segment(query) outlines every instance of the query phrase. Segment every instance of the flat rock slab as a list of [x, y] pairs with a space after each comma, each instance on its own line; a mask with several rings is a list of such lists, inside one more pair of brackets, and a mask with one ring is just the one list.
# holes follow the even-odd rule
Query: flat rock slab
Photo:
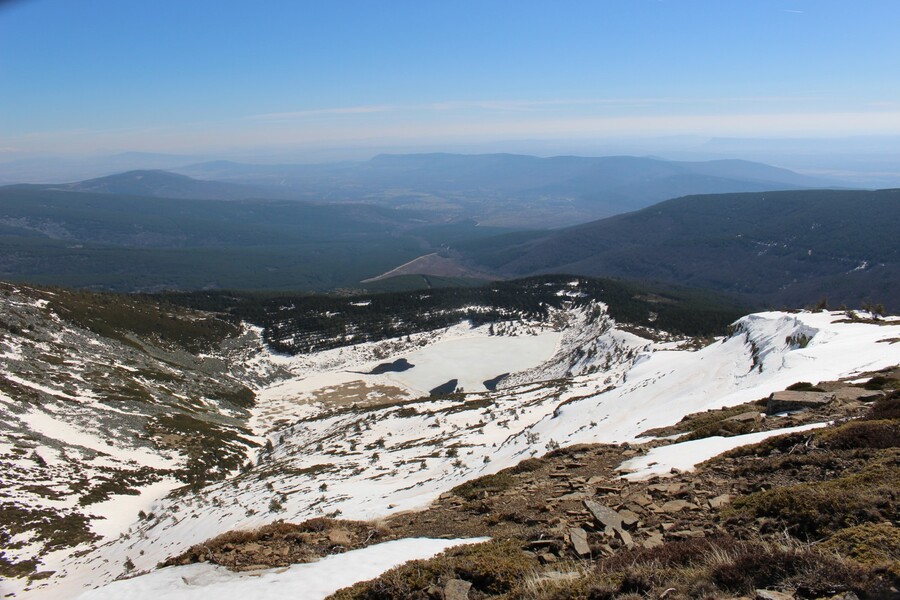
[[660, 508], [661, 512], [668, 513], [672, 513], [679, 512], [683, 510], [692, 510], [698, 508], [697, 506], [689, 502], [682, 500], [672, 500], [663, 504]]
[[585, 500], [584, 505], [597, 521], [606, 527], [614, 529], [621, 529], [623, 526], [621, 515], [615, 510], [602, 505], [595, 501], [591, 500]]
[[761, 413], [757, 411], [749, 411], [751, 412], [746, 412], [735, 415], [724, 420], [729, 421], [742, 423], [747, 422], [755, 422], [761, 418]]
[[626, 527], [632, 527], [637, 524], [640, 520], [640, 516], [636, 513], [629, 509], [619, 510], [618, 512], [621, 518], [622, 524]]
[[569, 538], [575, 552], [580, 556], [589, 556], [591, 552], [588, 542], [587, 533], [583, 528], [569, 528]]
[[786, 391], [774, 392], [769, 398], [766, 409], [766, 413], [771, 414], [794, 411], [812, 408], [818, 408], [826, 405], [833, 401], [834, 395], [828, 392], [802, 391], [798, 391], [784, 390]]
[[881, 390], [867, 390], [863, 388], [853, 387], [843, 387], [831, 392], [835, 400], [843, 402], [856, 401], [868, 401], [877, 400], [885, 395]]

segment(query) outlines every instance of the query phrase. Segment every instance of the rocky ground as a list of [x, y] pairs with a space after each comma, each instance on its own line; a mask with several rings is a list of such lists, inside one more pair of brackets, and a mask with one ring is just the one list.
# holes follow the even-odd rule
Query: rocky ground
[[[650, 433], [681, 436], [681, 440], [783, 428], [792, 425], [832, 421], [829, 427], [776, 437], [731, 451], [687, 472], [675, 471], [641, 481], [624, 480], [617, 469], [623, 461], [675, 440], [656, 438], [641, 445], [585, 445], [561, 448], [511, 468], [458, 486], [425, 510], [400, 514], [377, 524], [319, 519], [296, 525], [281, 523], [256, 531], [225, 534], [165, 563], [176, 564], [207, 560], [238, 569], [290, 564], [395, 538], [490, 536], [494, 541], [447, 552], [431, 560], [414, 562], [335, 594], [335, 599], [414, 598], [574, 598], [885, 598], [900, 597], [900, 533], [897, 522], [900, 499], [900, 370], [894, 368], [853, 382], [797, 383], [787, 393], [737, 407], [691, 415], [674, 427]], [[784, 407], [777, 401], [786, 397], [810, 400], [788, 415], [764, 415]]]

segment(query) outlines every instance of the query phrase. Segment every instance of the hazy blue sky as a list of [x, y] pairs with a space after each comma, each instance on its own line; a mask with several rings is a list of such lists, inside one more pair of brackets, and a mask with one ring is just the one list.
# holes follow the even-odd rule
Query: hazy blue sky
[[107, 152], [128, 150], [194, 152], [242, 148], [367, 142], [450, 142], [474, 140], [694, 134], [744, 136], [825, 136], [900, 132], [900, 0], [682, 0], [494, 1], [370, 0], [366, 1], [90, 0], [21, 0], [0, 5], [0, 158], [23, 152]]

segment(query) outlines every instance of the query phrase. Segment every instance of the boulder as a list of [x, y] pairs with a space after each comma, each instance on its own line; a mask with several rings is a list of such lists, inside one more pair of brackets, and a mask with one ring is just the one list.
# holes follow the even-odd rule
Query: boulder
[[348, 547], [352, 546], [352, 539], [350, 535], [350, 532], [345, 529], [333, 529], [328, 531], [327, 536], [328, 540], [333, 544]]
[[723, 494], [712, 498], [708, 501], [711, 508], [716, 509], [721, 508], [731, 503], [733, 497], [729, 494]]
[[470, 582], [459, 579], [452, 579], [444, 586], [444, 600], [467, 600], [469, 596], [469, 591], [473, 585]]

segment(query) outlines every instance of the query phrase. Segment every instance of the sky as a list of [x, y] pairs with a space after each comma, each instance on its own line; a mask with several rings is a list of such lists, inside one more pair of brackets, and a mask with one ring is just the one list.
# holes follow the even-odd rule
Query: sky
[[896, 0], [476, 0], [243, 1], [219, 0], [12, 0], [0, 4], [0, 159], [35, 154], [95, 154], [131, 151], [186, 153], [209, 153], [266, 148], [391, 143], [452, 144], [467, 141], [663, 136], [805, 137], [900, 134], [900, 3]]

